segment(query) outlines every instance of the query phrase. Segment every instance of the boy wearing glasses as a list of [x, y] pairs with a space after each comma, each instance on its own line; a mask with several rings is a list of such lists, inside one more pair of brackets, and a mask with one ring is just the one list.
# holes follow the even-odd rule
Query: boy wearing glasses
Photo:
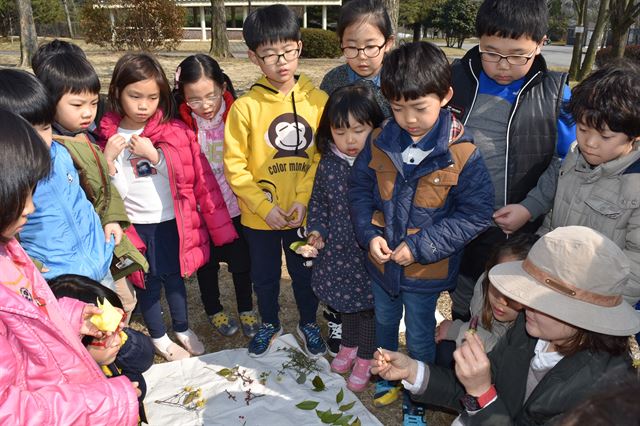
[[246, 94], [236, 100], [230, 108], [225, 127], [224, 154], [224, 171], [231, 188], [238, 197], [244, 234], [248, 242], [251, 259], [251, 275], [263, 324], [248, 345], [249, 355], [258, 357], [266, 353], [272, 341], [282, 333], [279, 317], [279, 298], [282, 252], [283, 247], [300, 318], [297, 330], [303, 341], [306, 352], [311, 356], [321, 356], [327, 351], [316, 320], [318, 301], [310, 285], [311, 271], [303, 265], [304, 259], [288, 248], [291, 243], [303, 239], [306, 212], [320, 155], [315, 148], [314, 137], [327, 97], [324, 92], [316, 88], [305, 75], [295, 75], [302, 46], [298, 17], [287, 7], [278, 4], [254, 10], [246, 19], [243, 28], [243, 35], [248, 48], [249, 59], [261, 69], [263, 75]]
[[545, 0], [485, 0], [480, 7], [476, 19], [476, 29], [480, 43], [452, 66], [454, 96], [447, 106], [464, 124], [484, 158], [495, 188], [494, 225], [466, 246], [457, 288], [452, 296], [454, 313], [457, 317], [468, 318], [468, 309], [475, 282], [482, 272], [492, 247], [516, 231], [535, 232], [543, 216], [552, 206], [560, 161], [575, 138], [575, 128], [568, 115], [561, 110], [562, 105], [570, 96], [566, 73], [549, 71], [540, 52], [546, 38], [548, 12]]

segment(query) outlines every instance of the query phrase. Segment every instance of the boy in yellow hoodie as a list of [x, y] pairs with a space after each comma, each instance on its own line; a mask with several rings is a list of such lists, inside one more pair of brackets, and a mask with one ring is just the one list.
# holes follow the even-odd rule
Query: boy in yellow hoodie
[[252, 11], [243, 24], [243, 36], [249, 49], [248, 57], [264, 74], [250, 89], [231, 106], [226, 120], [224, 147], [224, 166], [226, 178], [239, 200], [243, 229], [250, 248], [252, 279], [263, 323], [247, 347], [251, 356], [261, 356], [266, 353], [272, 341], [283, 332], [278, 316], [282, 250], [284, 245], [287, 266], [300, 316], [297, 332], [302, 339], [306, 352], [311, 356], [321, 356], [327, 351], [316, 320], [318, 301], [310, 285], [311, 271], [303, 265], [304, 259], [287, 248], [292, 242], [303, 239], [306, 212], [320, 155], [315, 148], [314, 135], [328, 95], [314, 86], [305, 75], [295, 75], [302, 46], [299, 24], [296, 15], [286, 6], [277, 4]]

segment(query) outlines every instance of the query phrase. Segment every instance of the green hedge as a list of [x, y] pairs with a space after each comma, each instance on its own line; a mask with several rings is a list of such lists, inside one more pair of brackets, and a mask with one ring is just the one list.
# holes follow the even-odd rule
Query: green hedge
[[[598, 67], [605, 65], [612, 60], [612, 51], [611, 47], [607, 47], [599, 50], [596, 55], [596, 59], [595, 62]], [[632, 60], [640, 65], [640, 45], [628, 45], [625, 49], [624, 57]]]
[[326, 30], [311, 28], [307, 28], [305, 29], [301, 29], [301, 36], [303, 44], [302, 53], [302, 58], [335, 58], [342, 55], [339, 45], [339, 40], [335, 32]]

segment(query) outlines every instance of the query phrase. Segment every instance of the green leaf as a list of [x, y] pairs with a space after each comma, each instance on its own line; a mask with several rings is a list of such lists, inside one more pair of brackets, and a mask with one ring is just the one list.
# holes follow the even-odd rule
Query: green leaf
[[304, 384], [307, 378], [306, 374], [303, 372], [301, 372], [299, 376], [296, 378], [296, 382], [299, 384]]
[[224, 368], [217, 372], [217, 374], [223, 377], [226, 377], [232, 374], [232, 370], [227, 368]]
[[349, 422], [353, 416], [354, 415], [342, 415], [339, 419], [334, 422], [333, 425], [340, 426], [349, 426]]
[[308, 243], [304, 240], [299, 240], [301, 241], [296, 241], [290, 244], [289, 246], [290, 250], [294, 251], [294, 252], [299, 248], [307, 244]]
[[338, 420], [342, 415], [341, 413], [332, 413], [331, 410], [326, 411], [328, 412], [323, 413], [323, 414], [320, 418], [323, 423], [327, 424], [331, 424]]
[[296, 405], [297, 408], [304, 410], [312, 410], [316, 408], [318, 406], [319, 402], [310, 400], [306, 400]]
[[344, 397], [344, 393], [342, 387], [336, 396], [336, 403], [340, 404], [342, 401]]
[[328, 413], [330, 413], [330, 410], [323, 411], [317, 410], [315, 410], [318, 418], [322, 419], [322, 417]]
[[355, 422], [352, 422], [350, 426], [362, 426], [361, 422], [358, 416], [354, 421]]
[[349, 410], [355, 405], [355, 401], [352, 402], [344, 405], [341, 405], [339, 408], [340, 411], [344, 412]]
[[316, 375], [312, 381], [312, 384], [314, 387], [313, 391], [318, 392], [323, 391], [327, 388], [319, 375]]

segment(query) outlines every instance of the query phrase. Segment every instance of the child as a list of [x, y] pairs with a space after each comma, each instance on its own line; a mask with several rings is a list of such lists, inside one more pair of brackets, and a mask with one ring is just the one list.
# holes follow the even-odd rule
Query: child
[[[517, 303], [502, 295], [490, 282], [488, 278], [488, 271], [497, 264], [524, 259], [536, 239], [535, 235], [522, 233], [514, 236], [493, 250], [489, 258], [485, 271], [476, 284], [471, 302], [471, 315], [478, 320], [476, 331], [482, 340], [486, 350], [490, 351], [512, 325], [522, 307]], [[435, 339], [438, 344], [437, 364], [453, 367], [453, 361], [452, 354], [456, 347], [461, 345], [464, 340], [467, 331], [470, 327], [470, 323], [457, 320], [443, 320], [436, 329], [436, 335]]]
[[[100, 87], [99, 79], [94, 69], [87, 60], [73, 53], [51, 54], [39, 63], [36, 75], [50, 93], [55, 105], [54, 121], [52, 125], [56, 147], [64, 147], [65, 165], [57, 182], [52, 184], [48, 191], [37, 198], [39, 209], [31, 220], [32, 225], [30, 238], [21, 235], [24, 248], [50, 270], [44, 276], [50, 278], [68, 273], [75, 273], [87, 276], [115, 289], [123, 301], [125, 312], [130, 313], [136, 305], [135, 290], [123, 277], [136, 271], [149, 268], [146, 261], [123, 231], [129, 227], [130, 223], [119, 195], [107, 177], [107, 164], [89, 129], [93, 124]], [[79, 196], [90, 201], [98, 216], [99, 220], [91, 230], [83, 229], [83, 222], [88, 221], [88, 215], [80, 214], [76, 210], [72, 215], [60, 213], [60, 219], [67, 220], [72, 217], [80, 228], [74, 234], [72, 225], [67, 239], [61, 239], [59, 234], [49, 232], [48, 228], [56, 228], [55, 224], [48, 222], [52, 211], [62, 209], [59, 199], [65, 197], [58, 190], [72, 183], [77, 188], [78, 182], [84, 193]], [[84, 263], [100, 269], [80, 268]], [[83, 253], [90, 259], [79, 263]], [[104, 238], [100, 234], [100, 222], [104, 230]], [[68, 174], [75, 180], [67, 183]], [[110, 243], [112, 233], [115, 245]], [[76, 241], [72, 246], [68, 241]]]
[[385, 118], [391, 117], [391, 110], [387, 101], [380, 90], [380, 72], [382, 68], [384, 56], [393, 47], [395, 40], [391, 20], [382, 2], [378, 0], [352, 0], [341, 7], [336, 30], [340, 42], [340, 46], [347, 63], [332, 69], [324, 77], [319, 88], [330, 94], [339, 87], [359, 82], [365, 83], [371, 87], [375, 95], [376, 100], [383, 112]]
[[532, 233], [540, 226], [542, 215], [550, 210], [556, 185], [559, 163], [574, 139], [575, 131], [569, 116], [561, 111], [562, 102], [570, 97], [566, 73], [549, 71], [543, 58], [540, 54], [548, 25], [547, 1], [542, 0], [485, 0], [480, 7], [476, 19], [476, 30], [480, 45], [467, 52], [463, 58], [452, 66], [454, 94], [448, 106], [464, 124], [484, 158], [495, 188], [494, 225], [465, 248], [458, 285], [452, 296], [454, 317], [469, 319], [468, 309], [475, 282], [484, 270], [488, 254], [495, 245], [505, 240], [507, 235], [520, 230]]
[[278, 4], [254, 10], [246, 19], [243, 26], [243, 35], [248, 47], [248, 57], [264, 74], [250, 89], [231, 106], [225, 130], [224, 151], [224, 171], [231, 188], [238, 197], [242, 223], [250, 251], [252, 279], [263, 324], [249, 344], [249, 355], [261, 356], [266, 353], [272, 340], [281, 334], [278, 299], [280, 286], [282, 246], [286, 247], [285, 256], [300, 317], [297, 329], [306, 350], [313, 357], [327, 352], [316, 319], [318, 301], [310, 285], [311, 270], [303, 265], [304, 259], [287, 248], [290, 244], [304, 237], [300, 228], [305, 223], [306, 211], [319, 158], [314, 141], [314, 135], [327, 97], [325, 93], [315, 88], [306, 75], [295, 76], [302, 45], [298, 18], [288, 7]]
[[[159, 63], [150, 54], [126, 54], [119, 59], [114, 69], [109, 90], [109, 96], [112, 112], [105, 114], [100, 124], [101, 140], [112, 181], [122, 197], [128, 214], [147, 248], [146, 256], [151, 268], [145, 278], [146, 287], [138, 292], [141, 311], [157, 352], [168, 360], [176, 360], [204, 353], [204, 347], [197, 337], [188, 327], [186, 292], [183, 277], [191, 275], [209, 260], [209, 237], [217, 246], [229, 243], [237, 237], [216, 181], [192, 131], [180, 121], [171, 119], [174, 103], [166, 77]], [[160, 305], [160, 294], [163, 286], [171, 312], [173, 330], [186, 351], [178, 346], [167, 336]]]
[[594, 72], [574, 88], [568, 107], [577, 125], [576, 142], [571, 148], [561, 167], [553, 209], [547, 216], [539, 233], [545, 233], [562, 226], [575, 225], [587, 226], [602, 233], [623, 249], [631, 264], [631, 274], [622, 294], [627, 302], [633, 305], [640, 299], [640, 92], [640, 66], [627, 60], [608, 65]]
[[229, 109], [235, 98], [232, 83], [214, 59], [207, 55], [197, 54], [188, 57], [180, 63], [176, 72], [176, 82], [174, 91], [180, 101], [178, 110], [181, 118], [195, 133], [202, 150], [208, 160], [221, 192], [239, 238], [231, 243], [214, 249], [211, 245], [211, 259], [207, 264], [198, 270], [198, 282], [203, 305], [212, 325], [224, 336], [231, 336], [238, 331], [238, 323], [225, 312], [220, 302], [220, 295], [218, 275], [220, 261], [227, 262], [229, 270], [232, 274], [240, 323], [244, 334], [252, 338], [258, 330], [258, 320], [253, 308], [250, 269], [249, 249], [242, 232], [238, 202], [224, 175], [222, 154], [224, 134], [224, 125]]
[[81, 343], [79, 335], [103, 336], [89, 320], [92, 315], [102, 311], [93, 306], [66, 298], [56, 301], [45, 281], [15, 238], [35, 208], [32, 201], [32, 194], [36, 184], [48, 175], [51, 165], [49, 151], [36, 131], [24, 120], [12, 113], [0, 109], [0, 238], [0, 383], [2, 398], [0, 402], [0, 416], [6, 424], [35, 425], [49, 424], [136, 425], [138, 417], [137, 388], [125, 376], [107, 380]]
[[[125, 327], [111, 335], [101, 338], [86, 336], [81, 340], [88, 352], [100, 367], [107, 377], [117, 377], [123, 374], [133, 382], [137, 382], [141, 394], [138, 399], [140, 407], [139, 413], [142, 420], [146, 422], [146, 416], [142, 402], [146, 394], [146, 384], [143, 373], [150, 368], [153, 363], [154, 353], [153, 345], [150, 338], [146, 335], [129, 327]], [[106, 299], [113, 307], [123, 310], [123, 306], [116, 293], [89, 278], [77, 275], [67, 274], [49, 281], [50, 288], [57, 299], [67, 297], [87, 303], [94, 303], [98, 300], [103, 304]]]
[[[382, 92], [390, 102], [394, 117], [361, 153], [354, 164], [349, 182], [350, 211], [358, 241], [361, 246], [370, 248], [366, 267], [372, 277], [375, 306], [377, 345], [394, 351], [398, 346], [398, 328], [404, 306], [408, 350], [415, 358], [432, 361], [435, 355], [434, 331], [436, 302], [441, 291], [452, 289], [455, 284], [463, 246], [489, 225], [492, 211], [493, 191], [489, 176], [480, 154], [469, 140], [463, 137], [463, 127], [448, 111], [441, 109], [449, 100], [452, 94], [449, 64], [443, 52], [431, 43], [419, 42], [401, 46], [387, 55], [381, 77]], [[384, 396], [391, 388], [385, 382], [378, 382], [377, 404], [384, 405], [395, 398]], [[423, 421], [408, 413], [405, 421]], [[397, 71], [406, 69], [416, 70], [409, 74]]]
[[373, 371], [388, 379], [402, 379], [416, 399], [434, 405], [451, 408], [461, 413], [461, 424], [549, 424], [592, 394], [621, 378], [629, 379], [636, 374], [631, 367], [628, 336], [640, 330], [640, 318], [631, 306], [622, 299], [625, 282], [629, 274], [629, 262], [621, 249], [603, 235], [588, 228], [574, 226], [555, 229], [535, 243], [525, 260], [496, 265], [489, 272], [490, 282], [504, 295], [525, 306], [525, 312], [519, 315], [514, 325], [488, 355], [476, 333], [466, 332], [466, 342], [455, 352], [456, 370], [429, 365], [427, 372], [423, 363], [396, 352], [377, 353]]
[[308, 243], [318, 249], [319, 255], [314, 261], [311, 285], [320, 300], [336, 309], [342, 314], [343, 326], [343, 338], [339, 351], [331, 364], [331, 370], [340, 373], [348, 373], [353, 365], [353, 370], [347, 381], [347, 387], [354, 392], [360, 392], [366, 389], [370, 376], [370, 361], [375, 350], [375, 321], [373, 313], [373, 297], [368, 275], [364, 267], [365, 253], [357, 244], [348, 212], [347, 181], [350, 170], [356, 157], [363, 148], [371, 131], [379, 126], [384, 118], [371, 89], [360, 85], [338, 88], [329, 98], [319, 125], [317, 135], [317, 147], [322, 156], [317, 172], [309, 204], [308, 231]]

